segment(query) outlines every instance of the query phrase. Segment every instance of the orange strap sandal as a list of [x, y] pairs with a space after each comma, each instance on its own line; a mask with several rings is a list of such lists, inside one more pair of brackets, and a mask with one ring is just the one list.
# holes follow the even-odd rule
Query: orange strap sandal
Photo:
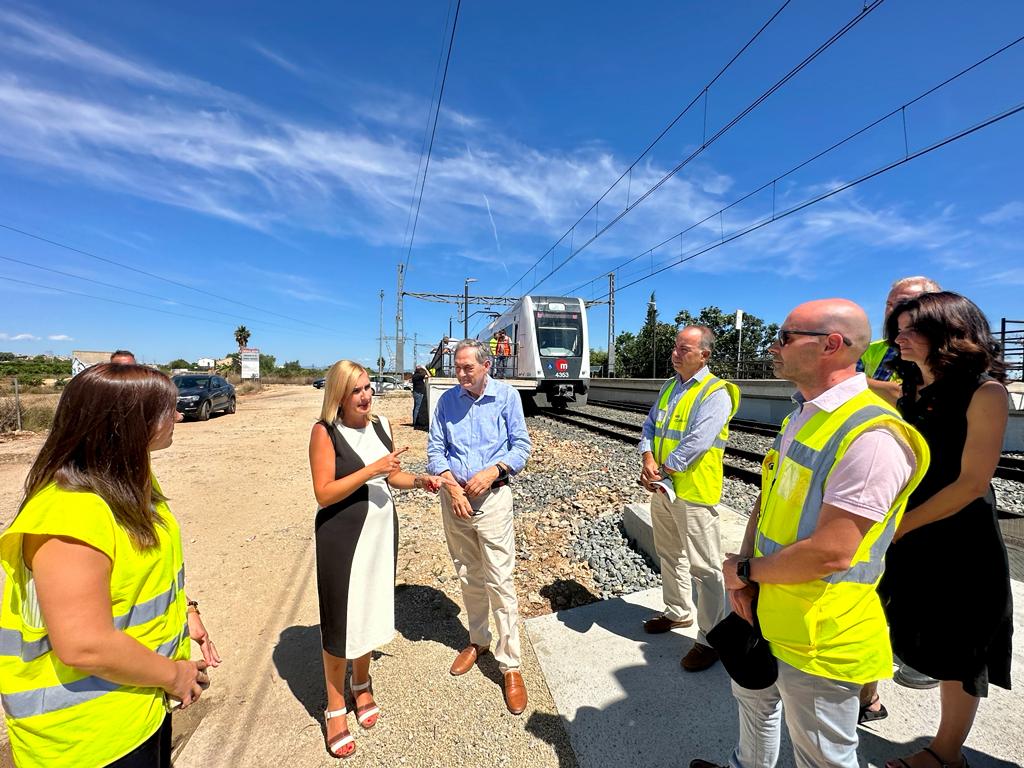
[[[380, 713], [379, 707], [375, 703], [363, 708], [356, 708], [356, 715], [358, 724], [364, 729], [368, 730], [376, 724]], [[359, 684], [349, 684], [354, 698], [358, 693], [369, 690], [372, 696], [372, 676], [365, 683]]]
[[[334, 758], [347, 758], [352, 756], [356, 749], [354, 738], [346, 728], [345, 734], [337, 738], [333, 741], [327, 741], [327, 750]], [[325, 710], [324, 714], [325, 720], [325, 730], [328, 721], [333, 718], [340, 717], [346, 717], [348, 713], [346, 708], [344, 707], [338, 710]]]

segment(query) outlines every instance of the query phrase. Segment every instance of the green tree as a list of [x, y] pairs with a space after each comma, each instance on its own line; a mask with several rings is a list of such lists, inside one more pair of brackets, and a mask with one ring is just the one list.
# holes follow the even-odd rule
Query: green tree
[[591, 372], [592, 375], [606, 375], [604, 368], [607, 362], [608, 356], [608, 351], [597, 349], [591, 349], [589, 357]]
[[240, 325], [234, 332], [234, 337], [239, 349], [246, 347], [251, 336], [251, 332], [244, 325]]
[[724, 313], [718, 306], [705, 306], [696, 317], [684, 308], [674, 318], [679, 327], [695, 324], [708, 326], [716, 335], [716, 344], [708, 365], [715, 375], [731, 378], [770, 378], [772, 372], [768, 348], [777, 334], [779, 326], [775, 323], [767, 324], [756, 315], [744, 313], [739, 367], [737, 371], [737, 350], [740, 334], [735, 327], [735, 314]]
[[187, 369], [193, 367], [189, 361], [179, 358], [171, 361], [166, 366], [171, 369]]
[[671, 352], [675, 342], [676, 327], [668, 323], [660, 322], [653, 291], [647, 307], [645, 322], [638, 333], [622, 332], [616, 339], [616, 375], [622, 377], [653, 378], [667, 378], [672, 373], [671, 360]]
[[261, 354], [259, 356], [259, 363], [261, 375], [268, 375], [272, 373], [276, 370], [276, 356], [267, 354]]

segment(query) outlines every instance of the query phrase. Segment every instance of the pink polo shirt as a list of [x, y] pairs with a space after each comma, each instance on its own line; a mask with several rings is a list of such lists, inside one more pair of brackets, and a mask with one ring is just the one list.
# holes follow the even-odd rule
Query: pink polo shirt
[[[873, 427], [855, 438], [832, 472], [825, 485], [823, 503], [832, 505], [850, 513], [876, 521], [882, 520], [916, 468], [916, 459], [911, 449], [898, 439], [886, 427]], [[867, 388], [866, 376], [862, 373], [843, 381], [803, 404], [800, 412], [791, 418], [781, 440], [780, 459], [785, 456], [797, 432], [818, 411], [832, 412]]]

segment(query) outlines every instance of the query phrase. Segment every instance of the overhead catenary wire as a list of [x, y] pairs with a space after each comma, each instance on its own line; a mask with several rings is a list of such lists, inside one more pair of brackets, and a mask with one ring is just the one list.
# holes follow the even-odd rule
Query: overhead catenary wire
[[[1013, 40], [889, 111], [885, 114], [846, 136], [756, 188], [680, 231], [614, 267], [610, 270], [613, 274], [679, 238], [716, 218], [722, 221], [724, 213], [776, 185], [790, 175], [848, 143], [897, 115], [905, 116], [907, 109], [1024, 42], [1024, 34]], [[673, 267], [736, 238], [726, 239], [723, 231], [720, 240], [696, 253], [672, 262]], [[787, 211], [787, 215], [839, 192], [848, 187], [842, 187], [828, 192]], [[605, 278], [609, 270], [603, 270], [599, 274], [569, 290], [569, 294], [575, 294], [585, 287]], [[881, 171], [877, 169], [870, 174], [855, 181], [853, 186], [891, 168], [885, 165]], [[928, 152], [911, 154], [904, 132], [905, 160]], [[749, 230], [750, 231], [783, 216], [773, 211], [772, 218]], [[928, 148], [929, 152], [951, 142], [945, 141]], [[1010, 114], [997, 116], [996, 122], [1013, 114], [1012, 109]], [[620, 289], [633, 285], [638, 281], [619, 285]], [[972, 133], [979, 128], [972, 127], [967, 133]], [[641, 279], [649, 277], [658, 272], [652, 272]], [[964, 137], [957, 135], [951, 141]]]
[[[529, 292], [549, 279], [577, 255], [588, 247], [678, 173], [788, 82], [850, 31], [880, 5], [885, 0], [873, 0], [865, 3], [861, 10], [782, 77], [733, 117], [720, 129], [710, 137], [704, 137], [700, 146], [666, 173], [652, 186], [634, 200], [627, 200], [627, 205], [602, 227], [595, 226], [595, 232], [546, 274], [533, 282], [529, 289], [519, 289], [518, 293]], [[506, 295], [524, 282], [527, 278], [549, 255], [553, 255], [555, 248], [582, 223], [591, 212], [599, 208], [600, 203], [622, 179], [628, 175], [643, 156], [642, 154], [561, 237], [520, 278], [502, 293]], [[707, 94], [706, 85], [684, 110], [683, 114]]]
[[450, 63], [461, 5], [461, 0], [457, 0], [456, 8], [451, 30], [446, 58], [436, 105], [434, 115], [430, 138], [425, 159], [420, 187], [415, 209], [404, 268], [407, 273], [411, 257], [427, 177], [434, 144], [439, 116]]
[[0, 254], [0, 259], [59, 275], [128, 293], [137, 295], [227, 317], [257, 325], [270, 326], [281, 328], [297, 333], [310, 334], [304, 329], [297, 329], [267, 320], [259, 320], [221, 311], [207, 306], [197, 305], [158, 295], [91, 278], [24, 260]]
[[427, 148], [428, 141], [431, 134], [431, 116], [441, 74], [442, 64], [445, 59], [445, 41], [452, 12], [453, 0], [449, 0], [448, 9], [441, 32], [441, 42], [431, 90], [430, 108], [425, 121], [419, 159], [410, 202], [406, 225], [402, 240], [403, 244], [408, 244], [409, 233], [411, 226], [420, 179], [423, 169], [423, 163]]
[[210, 318], [198, 317], [153, 307], [95, 295], [55, 286], [42, 284], [11, 277], [6, 275], [0, 275], [1, 280], [45, 290], [58, 292], [78, 296], [95, 300], [159, 313], [216, 325], [224, 328], [225, 323]]
[[[771, 218], [753, 224], [686, 255], [668, 261], [639, 278], [618, 286], [617, 290], [623, 290], [653, 277], [665, 271], [692, 260], [703, 254], [741, 238], [764, 227], [823, 201], [849, 189], [966, 137], [1024, 111], [1024, 103], [1020, 103], [967, 128], [950, 135], [930, 145], [884, 165], [849, 182], [845, 182], [785, 210], [774, 213]], [[675, 239], [677, 235], [663, 242], [662, 245]], [[607, 297], [607, 292], [598, 298]]]
[[0, 228], [75, 253], [182, 288], [196, 292], [218, 300], [227, 302], [312, 327], [336, 333], [337, 329], [317, 324], [224, 296], [133, 266], [59, 241], [0, 222]]

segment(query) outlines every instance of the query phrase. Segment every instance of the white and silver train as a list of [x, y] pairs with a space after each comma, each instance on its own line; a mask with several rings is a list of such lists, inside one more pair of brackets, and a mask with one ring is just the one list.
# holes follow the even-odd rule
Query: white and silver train
[[563, 407], [571, 402], [585, 406], [590, 380], [589, 342], [586, 306], [581, 298], [526, 295], [487, 325], [476, 337], [487, 344], [499, 330], [504, 330], [511, 345], [511, 355], [503, 362], [497, 357], [492, 363], [492, 375], [516, 380], [514, 385], [525, 394], [529, 394], [521, 382], [533, 380], [536, 386], [533, 395], [536, 404]]

